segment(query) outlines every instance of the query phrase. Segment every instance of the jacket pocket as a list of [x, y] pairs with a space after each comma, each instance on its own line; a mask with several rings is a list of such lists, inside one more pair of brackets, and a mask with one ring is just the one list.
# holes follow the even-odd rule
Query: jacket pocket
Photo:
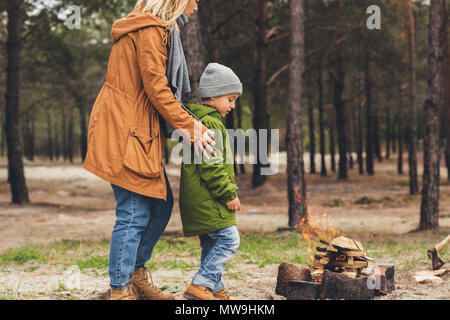
[[150, 131], [149, 126], [130, 126], [124, 159], [124, 166], [128, 169], [142, 176], [150, 178], [161, 177], [160, 149], [159, 140], [159, 131]]

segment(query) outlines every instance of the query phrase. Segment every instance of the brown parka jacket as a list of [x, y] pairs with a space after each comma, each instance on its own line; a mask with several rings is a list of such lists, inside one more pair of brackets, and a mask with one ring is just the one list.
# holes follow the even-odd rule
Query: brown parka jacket
[[165, 141], [164, 134], [160, 129], [159, 117], [161, 116], [175, 129], [184, 129], [191, 138], [191, 143], [203, 134], [207, 129], [185, 111], [173, 95], [166, 76], [166, 67], [170, 35], [170, 29], [158, 18], [150, 14], [134, 11], [126, 17], [115, 22], [112, 29], [113, 45], [108, 65], [106, 80], [96, 100], [91, 113], [88, 135], [88, 147], [87, 154], [83, 167], [90, 172], [113, 184], [142, 195], [166, 200], [166, 182], [164, 178], [163, 150]]

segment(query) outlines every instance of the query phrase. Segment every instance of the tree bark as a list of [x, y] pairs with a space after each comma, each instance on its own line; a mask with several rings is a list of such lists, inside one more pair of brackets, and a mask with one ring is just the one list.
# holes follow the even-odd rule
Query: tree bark
[[189, 72], [191, 92], [183, 97], [183, 101], [187, 103], [200, 103], [201, 101], [199, 94], [199, 80], [206, 66], [206, 60], [205, 53], [206, 53], [201, 30], [200, 15], [196, 12], [189, 18], [189, 22], [182, 28], [181, 36]]
[[63, 157], [64, 161], [67, 161], [68, 157], [68, 145], [67, 141], [68, 137], [67, 130], [67, 123], [66, 119], [67, 113], [65, 107], [62, 111], [61, 127], [62, 137], [62, 149]]
[[[268, 18], [268, 4], [266, 0], [258, 0], [258, 34], [256, 54], [256, 65], [254, 87], [254, 101], [253, 124], [254, 129], [258, 132], [261, 129], [269, 129], [269, 117], [267, 112], [266, 99], [267, 64], [268, 46], [267, 32]], [[261, 174], [261, 168], [268, 166], [263, 164], [260, 155], [260, 144], [258, 138], [257, 153], [256, 157], [257, 162], [254, 166], [252, 177], [252, 187], [255, 188], [264, 184], [267, 180], [267, 176]]]
[[336, 112], [336, 124], [338, 136], [339, 159], [338, 180], [344, 180], [348, 179], [347, 166], [347, 137], [346, 128], [347, 130], [345, 115], [345, 104], [342, 98], [345, 85], [345, 73], [343, 65], [343, 42], [338, 42], [335, 47], [336, 51], [336, 57], [335, 73], [333, 77], [334, 86], [333, 101]]
[[[237, 118], [237, 127], [240, 129], [242, 129], [242, 117], [241, 100], [239, 97], [236, 102]], [[245, 161], [241, 161], [243, 162], [239, 165], [239, 173], [243, 175], [245, 175], [246, 172], [245, 167]], [[245, 158], [245, 151], [244, 149], [244, 154], [241, 156]]]
[[74, 130], [73, 111], [73, 107], [70, 107], [69, 112], [69, 122], [68, 131], [67, 136], [68, 134], [67, 143], [67, 147], [68, 145], [67, 152], [70, 163], [73, 163], [74, 157]]
[[375, 111], [373, 114], [373, 126], [374, 138], [375, 154], [379, 162], [381, 163], [383, 159], [382, 160], [381, 149], [380, 129], [379, 118], [379, 108], [377, 108], [375, 103]]
[[60, 135], [58, 131], [58, 122], [56, 119], [53, 124], [53, 134], [54, 152], [54, 156], [56, 160], [59, 160], [60, 154], [60, 142], [59, 137]]
[[302, 120], [302, 103], [303, 87], [302, 80], [304, 69], [304, 4], [303, 0], [291, 0], [291, 20], [290, 59], [291, 63], [289, 71], [289, 95], [287, 121], [287, 170], [289, 210], [289, 226], [292, 228], [297, 228], [304, 224], [309, 222], [306, 197], [307, 196], [303, 157]]
[[415, 20], [412, 3], [409, 3], [408, 22], [408, 43], [409, 59], [410, 85], [410, 99], [409, 122], [409, 153], [408, 157], [409, 167], [409, 176], [410, 194], [413, 195], [419, 192], [418, 184], [417, 161], [417, 92], [416, 69], [416, 55], [415, 32]]
[[332, 172], [336, 172], [336, 167], [335, 148], [335, 125], [334, 121], [331, 120], [333, 119], [328, 119], [329, 122], [331, 122], [329, 129], [329, 144], [331, 163], [331, 168]]
[[374, 175], [374, 160], [373, 162], [374, 154], [374, 142], [373, 125], [372, 104], [372, 100], [370, 72], [370, 60], [369, 53], [370, 52], [366, 51], [364, 59], [365, 88], [366, 94], [366, 170], [368, 175]]
[[358, 138], [357, 136], [358, 142], [358, 149], [357, 153], [358, 165], [359, 174], [364, 176], [364, 170], [363, 149], [363, 114], [362, 105], [360, 101], [359, 100], [358, 107]]
[[[445, 107], [446, 114], [445, 121], [445, 127], [444, 125], [445, 130], [446, 140], [445, 159], [447, 171], [447, 178], [450, 182], [450, 51], [448, 37], [448, 30], [450, 26], [450, 22], [448, 16], [447, 17], [447, 24], [444, 31], [444, 53], [445, 61], [444, 59], [445, 66], [444, 64], [445, 72], [445, 98], [446, 96]], [[449, 11], [447, 7], [447, 15]]]
[[5, 126], [6, 133], [8, 160], [8, 181], [10, 185], [12, 198], [12, 202], [16, 204], [24, 204], [29, 202], [28, 192], [24, 172], [22, 142], [20, 127], [19, 99], [20, 83], [20, 73], [21, 63], [20, 59], [21, 53], [21, 32], [24, 24], [23, 20], [25, 15], [24, 4], [22, 0], [9, 0], [7, 4], [8, 26], [7, 24], [8, 35], [6, 47], [7, 55], [7, 66], [6, 101]]
[[404, 132], [403, 127], [402, 120], [404, 116], [402, 94], [401, 83], [399, 80], [398, 85], [398, 108], [397, 113], [395, 118], [395, 122], [397, 126], [397, 132], [398, 148], [397, 169], [397, 173], [400, 175], [404, 174], [403, 173], [403, 138]]
[[47, 110], [46, 114], [47, 126], [47, 155], [50, 161], [53, 161], [54, 157], [53, 147], [53, 143], [52, 124], [52, 119], [51, 110]]
[[428, 90], [427, 99], [424, 104], [425, 118], [424, 149], [424, 165], [423, 182], [419, 229], [423, 230], [428, 229], [435, 229], [439, 227], [439, 198], [440, 156], [439, 143], [440, 123], [439, 119], [440, 113], [440, 109], [443, 105], [444, 83], [444, 52], [443, 39], [446, 17], [446, 5], [445, 0], [432, 0], [430, 5], [429, 34], [428, 79]]
[[75, 89], [72, 93], [74, 97], [79, 115], [80, 135], [80, 154], [83, 162], [85, 160], [87, 152], [87, 130], [88, 130], [86, 122], [87, 117], [85, 108], [87, 104], [85, 96], [83, 95], [82, 91]]
[[[391, 108], [388, 107], [386, 118], [386, 150], [385, 157], [387, 160], [390, 159], [391, 144], [392, 134], [392, 129], [391, 112]], [[390, 100], [390, 97], [389, 96], [388, 101]]]
[[314, 108], [311, 82], [309, 76], [308, 79], [308, 85], [309, 83], [308, 90], [307, 98], [308, 102], [308, 118], [309, 140], [310, 162], [310, 174], [316, 174], [315, 155], [316, 151], [315, 144], [315, 133], [314, 112]]
[[319, 120], [320, 142], [321, 164], [321, 176], [323, 177], [327, 176], [327, 172], [325, 158], [326, 153], [325, 146], [325, 127], [324, 120], [323, 89], [323, 74], [322, 70], [323, 56], [321, 56], [318, 65], [318, 77], [317, 81], [318, 85], [318, 102]]

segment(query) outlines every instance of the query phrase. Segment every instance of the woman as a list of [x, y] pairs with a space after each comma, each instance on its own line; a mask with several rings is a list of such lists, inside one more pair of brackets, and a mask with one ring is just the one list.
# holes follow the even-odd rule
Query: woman
[[197, 152], [212, 152], [214, 133], [202, 125], [183, 109], [179, 101], [175, 98], [166, 76], [169, 52], [172, 41], [179, 40], [176, 22], [183, 13], [187, 17], [197, 10], [197, 0], [139, 0], [133, 12], [126, 17], [115, 22], [112, 29], [113, 44], [105, 83], [97, 98], [91, 114], [88, 137], [88, 151], [84, 165], [85, 169], [111, 183], [116, 201], [116, 221], [113, 229], [110, 248], [109, 269], [111, 292], [110, 299], [115, 300], [136, 300], [138, 292], [146, 299], [173, 300], [173, 295], [163, 292], [151, 283], [148, 278], [149, 272], [144, 266], [150, 258], [154, 247], [168, 223], [173, 205], [173, 197], [163, 164], [164, 136], [160, 122], [165, 120], [171, 128], [183, 130]]

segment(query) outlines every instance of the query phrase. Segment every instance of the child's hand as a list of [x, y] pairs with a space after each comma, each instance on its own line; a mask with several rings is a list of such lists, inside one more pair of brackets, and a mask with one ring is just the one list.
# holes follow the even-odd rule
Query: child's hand
[[226, 203], [227, 206], [229, 210], [240, 211], [240, 201], [238, 197], [237, 197], [231, 201]]

